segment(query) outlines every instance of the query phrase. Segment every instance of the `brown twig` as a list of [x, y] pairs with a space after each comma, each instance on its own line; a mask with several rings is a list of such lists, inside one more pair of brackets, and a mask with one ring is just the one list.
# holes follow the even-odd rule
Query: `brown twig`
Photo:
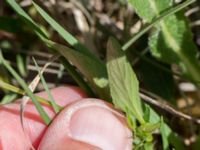
[[195, 118], [191, 116], [181, 112], [177, 110], [165, 102], [165, 101], [158, 99], [157, 100], [149, 96], [148, 96], [142, 92], [140, 92], [140, 96], [145, 102], [157, 107], [170, 113], [171, 114], [181, 118], [183, 118], [187, 120], [191, 121], [195, 123], [200, 124], [200, 119]]

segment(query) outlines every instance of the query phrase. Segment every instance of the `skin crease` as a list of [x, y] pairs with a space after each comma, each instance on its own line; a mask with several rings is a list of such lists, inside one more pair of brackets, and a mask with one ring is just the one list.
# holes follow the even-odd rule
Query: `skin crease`
[[[21, 127], [19, 115], [19, 102], [14, 103], [5, 105], [0, 107], [0, 150], [28, 150], [31, 148], [31, 144], [38, 150], [100, 150], [100, 149], [107, 150], [132, 150], [132, 138], [132, 134], [130, 130], [127, 126], [125, 118], [122, 114], [117, 111], [113, 109], [111, 105], [97, 99], [89, 99], [79, 88], [70, 86], [67, 87], [65, 86], [52, 89], [51, 92], [58, 105], [66, 106], [54, 119], [48, 128], [43, 122], [37, 111], [31, 102], [28, 103], [25, 109], [25, 113], [24, 124], [26, 133], [28, 137], [25, 135]], [[52, 119], [55, 115], [52, 109], [46, 106], [43, 107]], [[48, 98], [46, 93], [43, 92], [36, 95], [46, 98]]]

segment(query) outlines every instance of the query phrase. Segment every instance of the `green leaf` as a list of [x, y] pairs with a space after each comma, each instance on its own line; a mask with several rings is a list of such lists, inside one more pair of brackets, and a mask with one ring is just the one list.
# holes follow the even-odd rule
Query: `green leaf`
[[167, 18], [160, 23], [160, 26], [157, 26], [157, 30], [153, 32], [153, 33], [150, 38], [149, 44], [151, 48], [153, 55], [160, 59], [170, 63], [180, 63], [180, 61], [185, 59], [184, 56], [186, 56], [190, 58], [196, 59], [197, 53], [197, 49], [194, 44], [192, 40], [192, 35], [189, 28], [188, 23], [185, 17], [184, 16], [183, 12], [180, 12], [175, 15], [173, 15]]
[[79, 69], [79, 70], [86, 78], [89, 82], [92, 87], [97, 93], [100, 97], [104, 99], [109, 100], [110, 98], [108, 90], [108, 83], [107, 76], [106, 67], [102, 62], [96, 61], [96, 59], [89, 56], [78, 51], [72, 49], [66, 46], [52, 42], [53, 41], [48, 41], [48, 43], [50, 46], [50, 47], [54, 48], [63, 56], [68, 60], [75, 66]]
[[151, 141], [151, 143], [145, 143], [144, 146], [144, 150], [154, 150], [155, 148], [154, 149], [154, 145]]
[[[176, 14], [174, 14], [162, 20], [156, 27], [149, 39], [149, 45], [154, 56], [163, 61], [170, 63], [175, 63], [179, 64], [182, 68], [183, 72], [187, 73], [188, 76], [194, 81], [200, 81], [200, 66], [197, 59], [197, 49], [192, 40], [192, 35], [186, 18], [183, 11]], [[130, 0], [139, 15], [143, 19], [150, 23], [152, 19], [158, 17], [165, 11], [169, 9], [173, 6], [172, 0], [159, 1], [155, 0]], [[190, 0], [185, 2], [190, 2], [194, 2]], [[199, 88], [200, 84], [197, 84]], [[146, 6], [144, 10], [144, 6]]]
[[[65, 39], [70, 45], [74, 47], [74, 49], [78, 50], [80, 52], [77, 52], [69, 51], [69, 49], [57, 44], [57, 46], [52, 46], [60, 53], [66, 58], [73, 63], [88, 80], [93, 88], [94, 89], [96, 89], [96, 91], [101, 98], [104, 98], [109, 99], [109, 97], [107, 93], [107, 75], [105, 65], [101, 62], [102, 61], [93, 54], [83, 45], [73, 36], [60, 25], [51, 17], [40, 7], [35, 3], [33, 3], [35, 7], [37, 10], [48, 23]], [[79, 58], [79, 61], [77, 61], [77, 58]]]
[[110, 38], [108, 42], [107, 49], [107, 67], [109, 82], [110, 90], [114, 105], [127, 113], [131, 113], [133, 115], [138, 119], [141, 124], [144, 124], [145, 122], [143, 118], [143, 113], [141, 105], [141, 103], [139, 95], [139, 84], [136, 76], [132, 69], [132, 68], [126, 57], [124, 52], [121, 49], [121, 47], [115, 39], [111, 38]]
[[149, 133], [154, 131], [160, 127], [160, 122], [156, 122], [158, 123], [147, 123], [139, 127], [139, 131], [140, 130], [144, 132], [149, 132]]
[[95, 97], [95, 95], [92, 89], [91, 88], [83, 78], [81, 74], [77, 71], [76, 71], [75, 67], [71, 64], [69, 62], [65, 57], [62, 57], [59, 59], [69, 74], [70, 75], [72, 76], [75, 81], [87, 94], [88, 95], [92, 97]]
[[[183, 143], [176, 133], [172, 131], [172, 130], [159, 116], [152, 108], [145, 104], [145, 111], [144, 115], [145, 121], [150, 123], [154, 124], [158, 122], [161, 122], [160, 129], [160, 130], [162, 137], [163, 143], [166, 143], [162, 146], [166, 147], [169, 146], [169, 142], [172, 146], [174, 146], [176, 150], [185, 150], [184, 144]], [[167, 137], [167, 141], [165, 141], [166, 139]]]
[[[154, 19], [153, 19], [151, 23], [143, 27], [140, 32], [139, 32], [135, 35], [123, 45], [122, 49], [125, 51], [126, 50], [136, 41], [143, 35], [146, 33], [153, 27], [160, 23], [160, 22], [168, 17], [173, 14], [183, 9], [189, 5], [195, 2], [197, 0], [188, 0], [184, 2], [179, 5], [176, 6], [163, 12], [163, 13]], [[131, 2], [134, 0], [129, 0], [131, 4]]]
[[145, 106], [145, 111], [144, 115], [145, 121], [150, 123], [154, 124], [158, 122], [160, 122], [160, 118], [158, 114], [149, 106], [147, 104], [143, 105]]
[[169, 145], [168, 138], [170, 132], [169, 131], [169, 127], [168, 129], [164, 123], [163, 118], [161, 118], [161, 123], [160, 130], [162, 138], [163, 146], [163, 150], [168, 150], [169, 149]]
[[185, 150], [184, 144], [183, 143], [180, 139], [170, 128], [166, 123], [165, 124], [162, 117], [161, 119], [161, 123], [160, 130], [162, 138], [163, 146], [163, 150], [168, 150], [169, 148], [169, 144], [170, 144], [177, 150]]
[[[60, 53], [66, 58], [74, 64], [80, 71], [87, 78], [91, 85], [96, 91], [101, 98], [104, 98], [109, 99], [109, 97], [107, 93], [107, 75], [105, 65], [101, 62], [102, 61], [93, 54], [83, 45], [68, 32], [51, 17], [40, 7], [37, 4], [33, 3], [38, 12], [42, 15], [42, 16], [59, 34], [72, 46], [76, 49], [76, 50], [65, 47], [55, 43], [50, 45]], [[77, 61], [77, 58], [79, 58], [79, 61]], [[75, 51], [78, 50], [77, 52]]]
[[169, 3], [172, 4], [172, 0], [165, 0], [161, 1], [155, 0], [129, 0], [132, 5], [133, 5], [135, 10], [141, 18], [143, 18], [146, 22], [150, 22], [159, 14], [164, 10], [168, 9], [168, 5]]

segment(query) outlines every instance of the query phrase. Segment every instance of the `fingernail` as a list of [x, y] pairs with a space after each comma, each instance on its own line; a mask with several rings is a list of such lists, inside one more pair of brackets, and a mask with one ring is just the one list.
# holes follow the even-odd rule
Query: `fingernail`
[[[109, 106], [106, 110], [105, 104], [102, 103], [101, 105], [92, 105], [86, 106], [81, 108], [72, 114], [71, 118], [70, 123], [69, 129], [70, 127], [70, 132], [73, 139], [84, 142], [99, 147], [104, 150], [129, 150], [131, 146], [131, 133], [130, 131], [118, 118], [111, 110], [110, 112]], [[123, 121], [125, 122], [125, 120], [123, 117]]]

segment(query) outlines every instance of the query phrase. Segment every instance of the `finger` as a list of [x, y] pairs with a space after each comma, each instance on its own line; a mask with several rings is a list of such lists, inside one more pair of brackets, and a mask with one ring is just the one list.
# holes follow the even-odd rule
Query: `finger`
[[77, 147], [81, 147], [81, 149], [92, 150], [100, 149], [107, 150], [131, 150], [132, 146], [132, 134], [127, 126], [126, 121], [123, 115], [108, 106], [105, 102], [95, 99], [85, 99], [82, 101], [78, 101], [72, 104], [67, 106], [54, 120], [45, 133], [39, 145], [38, 150], [77, 150]]
[[[0, 147], [4, 150], [13, 150], [11, 149], [20, 150], [29, 150], [30, 148], [30, 142], [27, 141], [28, 139], [25, 135], [22, 129], [19, 116], [20, 104], [19, 102], [15, 102], [17, 103], [8, 104], [0, 107]], [[43, 121], [36, 109], [34, 105], [32, 103], [28, 103], [26, 107], [25, 106], [24, 119], [24, 125], [25, 131], [28, 135], [34, 147], [37, 147], [42, 136], [43, 136], [46, 126]], [[51, 92], [54, 98], [58, 104], [64, 106], [74, 101], [81, 99], [81, 98], [86, 96], [79, 88], [75, 87], [71, 87], [63, 86], [64, 87], [59, 87], [51, 90]], [[55, 115], [52, 109], [53, 108], [51, 108], [47, 106], [42, 106], [52, 119]], [[45, 92], [42, 92], [37, 94], [38, 95], [45, 98], [49, 98]]]

